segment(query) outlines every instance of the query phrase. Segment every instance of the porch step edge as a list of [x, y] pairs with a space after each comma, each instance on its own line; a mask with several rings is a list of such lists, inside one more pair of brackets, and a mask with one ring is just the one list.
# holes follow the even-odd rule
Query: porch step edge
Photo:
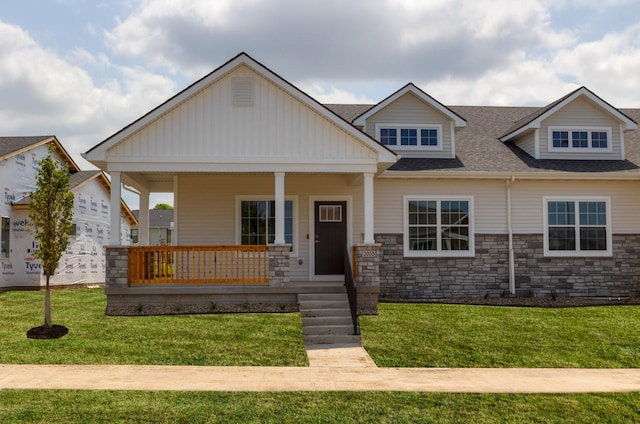
[[353, 325], [350, 324], [346, 325], [318, 325], [308, 326], [304, 328], [303, 333], [306, 335], [353, 335]]
[[337, 335], [304, 335], [304, 343], [308, 345], [329, 344], [361, 344], [361, 337], [358, 335]]

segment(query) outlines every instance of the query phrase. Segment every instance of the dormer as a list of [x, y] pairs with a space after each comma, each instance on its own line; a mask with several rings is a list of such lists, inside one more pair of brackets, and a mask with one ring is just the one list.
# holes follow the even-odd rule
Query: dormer
[[536, 159], [593, 160], [625, 160], [624, 133], [637, 129], [637, 123], [586, 88], [581, 87], [517, 122], [499, 139], [503, 142], [511, 142]]
[[409, 83], [355, 119], [352, 123], [379, 142], [403, 157], [442, 158], [455, 158], [455, 133], [457, 129], [466, 126], [466, 121], [461, 117], [414, 85]]

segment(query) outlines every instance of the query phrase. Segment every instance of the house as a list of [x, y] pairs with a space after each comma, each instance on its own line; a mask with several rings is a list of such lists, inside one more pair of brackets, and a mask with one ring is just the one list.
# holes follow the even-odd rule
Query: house
[[[0, 291], [19, 288], [37, 288], [46, 284], [39, 260], [33, 257], [33, 251], [37, 248], [33, 234], [29, 230], [29, 193], [36, 189], [36, 177], [41, 159], [49, 153], [49, 147], [54, 146], [53, 157], [68, 166], [70, 173], [70, 189], [74, 193], [73, 226], [69, 235], [70, 243], [50, 281], [53, 286], [83, 285], [104, 283], [106, 267], [104, 247], [110, 238], [110, 222], [111, 208], [109, 195], [110, 183], [102, 171], [81, 171], [54, 135], [29, 137], [0, 137], [0, 178], [4, 194], [0, 209], [2, 228], [0, 235], [0, 264], [2, 268], [0, 276]], [[118, 217], [121, 221], [119, 239], [124, 241], [129, 239], [129, 226], [137, 223], [123, 201], [117, 205]]]
[[[151, 209], [149, 212], [149, 240], [148, 245], [150, 246], [171, 245], [171, 241], [173, 224], [173, 209]], [[138, 245], [139, 241], [139, 230], [137, 226], [131, 228], [131, 245]], [[139, 210], [133, 210], [132, 213], [138, 220], [139, 214]]]
[[[376, 313], [378, 299], [418, 299], [469, 296], [544, 295], [625, 297], [640, 294], [640, 220], [635, 213], [640, 205], [640, 137], [637, 126], [640, 110], [619, 110], [583, 86], [542, 108], [446, 106], [410, 83], [375, 105], [322, 105], [247, 54], [242, 53], [85, 153], [86, 159], [112, 175], [112, 205], [119, 203], [121, 182], [139, 190], [141, 211], [148, 210], [149, 192], [174, 192], [173, 245], [162, 248], [149, 247], [149, 215], [140, 212], [139, 247], [118, 246], [115, 238], [108, 249], [107, 285], [108, 311], [123, 314], [142, 303], [194, 305], [229, 303], [295, 309], [298, 292], [321, 289], [326, 282], [344, 279], [351, 261], [354, 265], [360, 313]], [[345, 245], [352, 258], [345, 262]]]

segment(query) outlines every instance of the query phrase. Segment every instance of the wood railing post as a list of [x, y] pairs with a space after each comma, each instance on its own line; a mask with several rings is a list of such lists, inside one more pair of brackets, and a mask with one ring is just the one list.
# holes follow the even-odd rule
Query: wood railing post
[[168, 246], [156, 247], [140, 246], [128, 247], [128, 279], [131, 284], [146, 284], [169, 283], [183, 284], [224, 283], [269, 283], [269, 271], [267, 267], [269, 254], [268, 247], [263, 245], [235, 245], [233, 246]]

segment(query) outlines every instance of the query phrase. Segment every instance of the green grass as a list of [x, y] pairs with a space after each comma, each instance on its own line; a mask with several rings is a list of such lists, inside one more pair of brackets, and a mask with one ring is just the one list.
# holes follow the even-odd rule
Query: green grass
[[363, 345], [379, 367], [521, 367], [640, 368], [640, 340], [638, 336], [640, 325], [640, 306], [607, 306], [551, 309], [430, 304], [379, 304], [379, 316], [360, 316]]
[[29, 328], [43, 324], [44, 292], [22, 291], [0, 293], [0, 363], [31, 364], [133, 364], [243, 366], [305, 366], [309, 364], [303, 348], [300, 314], [227, 314], [119, 317], [105, 316], [106, 298], [102, 289], [52, 290], [52, 323], [69, 327], [69, 334], [57, 340], [32, 340], [25, 337]]
[[2, 390], [0, 394], [0, 415], [3, 424], [14, 423], [253, 423], [402, 423], [426, 422], [449, 423], [615, 423], [640, 422], [640, 393], [584, 394], [551, 395], [497, 394], [457, 394], [382, 392], [313, 392], [259, 393], [237, 392], [153, 392], [40, 390]]

